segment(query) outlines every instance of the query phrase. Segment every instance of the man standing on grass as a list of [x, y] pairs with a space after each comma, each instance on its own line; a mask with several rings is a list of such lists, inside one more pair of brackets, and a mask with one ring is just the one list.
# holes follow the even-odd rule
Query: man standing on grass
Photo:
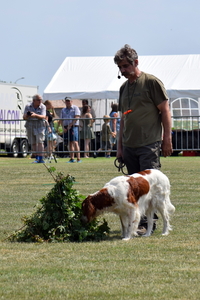
[[64, 138], [65, 138], [69, 141], [70, 159], [67, 163], [75, 163], [74, 154], [75, 156], [74, 151], [76, 151], [77, 159], [77, 163], [81, 162], [80, 158], [79, 137], [79, 124], [80, 112], [79, 108], [75, 105], [72, 104], [72, 100], [67, 97], [65, 99], [66, 108], [63, 108], [61, 112], [60, 119], [60, 123], [62, 124], [64, 133]]
[[[167, 93], [163, 83], [159, 79], [152, 75], [139, 70], [138, 66], [139, 62], [137, 52], [128, 45], [127, 44], [115, 54], [114, 61], [122, 75], [127, 79], [120, 88], [119, 105], [119, 110], [121, 113], [121, 117], [117, 153], [117, 159], [123, 159], [129, 174], [137, 173], [146, 169], [160, 169], [160, 154], [161, 150], [164, 157], [170, 156], [172, 153], [171, 118]], [[143, 223], [141, 219], [141, 224], [146, 223], [145, 218]]]
[[25, 108], [23, 118], [26, 122], [25, 126], [27, 131], [28, 141], [31, 146], [31, 151], [36, 154], [36, 160], [32, 163], [46, 163], [43, 159], [44, 145], [46, 122], [46, 107], [42, 102], [42, 98], [40, 95], [36, 94], [37, 95], [33, 96], [33, 100], [31, 104], [27, 104]]
[[122, 75], [128, 80], [120, 87], [119, 110], [121, 113], [121, 118], [117, 154], [118, 158], [122, 157], [127, 167], [129, 174], [137, 173], [146, 169], [160, 169], [160, 152], [162, 149], [162, 155], [165, 157], [172, 155], [171, 118], [167, 93], [163, 83], [156, 77], [139, 70], [138, 65], [139, 64], [137, 52], [128, 45], [126, 45], [118, 51], [114, 57], [114, 61], [117, 65]]

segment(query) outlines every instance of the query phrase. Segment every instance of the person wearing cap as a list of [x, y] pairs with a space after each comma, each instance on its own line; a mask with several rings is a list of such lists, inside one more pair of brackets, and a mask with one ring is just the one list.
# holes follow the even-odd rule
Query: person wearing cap
[[80, 112], [79, 108], [75, 105], [72, 104], [72, 100], [68, 97], [66, 97], [65, 100], [66, 107], [61, 110], [60, 119], [62, 126], [63, 126], [64, 138], [68, 139], [69, 143], [70, 157], [70, 161], [69, 159], [68, 163], [72, 163], [76, 162], [75, 159], [75, 152], [73, 151], [76, 151], [77, 161], [79, 163], [81, 162], [80, 157], [79, 136], [79, 124]]

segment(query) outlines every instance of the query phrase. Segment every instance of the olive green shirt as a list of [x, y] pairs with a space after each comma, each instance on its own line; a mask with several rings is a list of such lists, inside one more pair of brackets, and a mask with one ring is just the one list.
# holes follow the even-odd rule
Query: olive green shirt
[[101, 138], [102, 136], [102, 141], [109, 141], [112, 133], [109, 123], [106, 123], [106, 122], [102, 125]]
[[152, 75], [142, 72], [139, 78], [132, 85], [127, 81], [120, 87], [119, 109], [124, 115], [124, 126], [122, 144], [127, 147], [137, 148], [142, 146], [149, 145], [162, 139], [162, 130], [161, 115], [159, 109], [156, 107], [164, 101], [169, 99], [163, 84], [159, 79]]

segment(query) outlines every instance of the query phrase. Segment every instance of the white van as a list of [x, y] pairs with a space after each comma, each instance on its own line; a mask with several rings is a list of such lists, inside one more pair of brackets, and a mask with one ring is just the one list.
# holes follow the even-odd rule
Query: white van
[[28, 86], [9, 83], [0, 82], [0, 153], [4, 153], [9, 155], [15, 157], [19, 156], [26, 157], [28, 153], [28, 141], [26, 135], [25, 122], [23, 119], [23, 115], [24, 109], [27, 103], [31, 103], [34, 95], [38, 93], [38, 88], [35, 86]]

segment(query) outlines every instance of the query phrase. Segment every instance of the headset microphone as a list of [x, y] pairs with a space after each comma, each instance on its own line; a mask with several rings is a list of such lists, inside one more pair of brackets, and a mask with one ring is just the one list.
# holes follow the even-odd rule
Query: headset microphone
[[116, 78], [120, 79], [121, 78], [120, 74], [120, 70], [118, 73], [118, 77]]

